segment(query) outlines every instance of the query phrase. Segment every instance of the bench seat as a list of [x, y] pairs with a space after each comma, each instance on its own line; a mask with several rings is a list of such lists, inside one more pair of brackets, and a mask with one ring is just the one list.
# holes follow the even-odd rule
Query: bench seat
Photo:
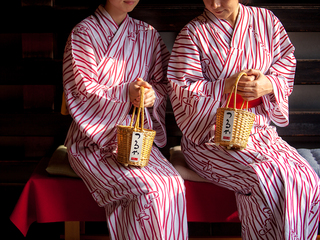
[[[106, 221], [104, 209], [98, 206], [89, 193], [85, 185], [81, 179], [61, 176], [53, 176], [48, 174], [45, 170], [48, 164], [49, 158], [43, 158], [26, 184], [20, 197], [10, 217], [11, 220], [25, 237], [30, 226], [34, 222], [42, 223], [59, 222], [65, 222], [67, 227], [65, 230], [65, 239], [76, 239], [70, 232], [74, 225], [69, 223], [73, 222], [78, 225], [80, 221], [86, 222], [93, 221], [93, 222]], [[239, 222], [236, 206], [235, 199], [233, 192], [206, 182], [196, 182], [185, 180], [187, 204], [187, 211], [188, 221], [193, 222]]]
[[[89, 193], [85, 185], [81, 179], [76, 177], [70, 177], [50, 174], [46, 171], [50, 158], [43, 158], [26, 184], [21, 195], [10, 217], [11, 220], [25, 237], [32, 222], [44, 223], [57, 222], [65, 222], [65, 240], [80, 240], [79, 222], [92, 222], [106, 221], [104, 209], [99, 207]], [[212, 223], [219, 222], [239, 222], [234, 193], [231, 191], [207, 182], [201, 178], [188, 168], [184, 161], [180, 146], [177, 146], [170, 149], [172, 163], [176, 168], [185, 180], [188, 222], [208, 222]], [[319, 174], [319, 168], [320, 149], [299, 149], [299, 151], [311, 164]], [[62, 154], [66, 148], [60, 148], [60, 154], [56, 154], [61, 160]]]

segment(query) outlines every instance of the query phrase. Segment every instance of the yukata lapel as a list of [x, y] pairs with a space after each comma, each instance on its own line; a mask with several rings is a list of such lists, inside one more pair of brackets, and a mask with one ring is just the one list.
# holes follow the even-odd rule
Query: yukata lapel
[[[134, 41], [131, 40], [132, 34], [130, 31], [131, 18], [127, 14], [127, 16], [120, 26], [115, 32], [113, 37], [108, 37], [109, 44], [106, 52], [104, 56], [98, 66], [97, 70], [100, 84], [107, 84], [112, 76], [108, 74], [114, 64], [118, 65], [119, 69], [123, 68], [125, 63], [127, 60], [131, 51], [126, 51], [122, 48], [129, 49], [133, 48]], [[116, 72], [122, 74], [124, 74], [123, 70], [122, 72]], [[118, 75], [116, 79], [121, 79]], [[110, 77], [105, 78], [106, 74]]]
[[[229, 51], [225, 62], [220, 75], [218, 79], [225, 79], [238, 72], [243, 70], [242, 62], [243, 58], [245, 43], [246, 39], [248, 39], [249, 15], [247, 11], [243, 5], [239, 4], [240, 6], [239, 12], [235, 26], [233, 32], [229, 47]], [[222, 105], [220, 106], [225, 107], [226, 105], [228, 96], [224, 95], [221, 101]]]
[[220, 75], [218, 79], [223, 79], [227, 78], [231, 75], [242, 70], [243, 70], [243, 66], [241, 65], [243, 57], [244, 51], [245, 42], [248, 36], [249, 19], [249, 15], [244, 6], [240, 4], [239, 3], [240, 7], [239, 12], [235, 26], [233, 32], [232, 38], [230, 44], [229, 52], [227, 56], [226, 60]]
[[[239, 14], [235, 25], [232, 37], [230, 44], [230, 48], [228, 56], [222, 72], [221, 73], [220, 78], [223, 79], [227, 78], [233, 74], [243, 70], [242, 62], [243, 58], [245, 43], [246, 40], [249, 39], [249, 27], [251, 19], [249, 14], [247, 10], [243, 5], [239, 4], [240, 6]], [[254, 159], [261, 157], [261, 154], [253, 149], [248, 144], [247, 148], [241, 151], [228, 150], [221, 147], [225, 152], [233, 158], [237, 159], [240, 163], [247, 166], [254, 163]], [[222, 107], [226, 107], [228, 95], [224, 94], [222, 101]], [[248, 158], [249, 155], [252, 158]]]

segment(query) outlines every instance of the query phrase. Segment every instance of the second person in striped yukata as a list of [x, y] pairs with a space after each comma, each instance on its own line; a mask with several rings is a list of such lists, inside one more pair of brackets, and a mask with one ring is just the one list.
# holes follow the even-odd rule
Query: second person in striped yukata
[[[271, 11], [261, 8], [246, 6], [235, 0], [204, 0], [205, 8], [204, 12], [185, 26], [176, 38], [169, 63], [167, 75], [171, 86], [170, 96], [177, 123], [183, 133], [181, 146], [188, 165], [202, 177], [212, 182], [235, 192], [242, 228], [242, 239], [262, 239], [293, 240], [315, 239], [318, 231], [319, 211], [319, 178], [304, 158], [299, 155], [296, 150], [279, 137], [275, 127], [270, 125], [271, 121], [278, 126], [288, 126], [288, 98], [293, 89], [296, 63], [293, 46], [281, 22]], [[243, 151], [229, 149], [215, 144], [216, 111], [220, 107], [225, 107], [233, 85], [239, 72], [245, 72], [248, 76], [242, 76], [239, 82], [237, 99], [240, 103], [244, 100], [250, 101], [248, 110], [256, 115], [247, 146]]]

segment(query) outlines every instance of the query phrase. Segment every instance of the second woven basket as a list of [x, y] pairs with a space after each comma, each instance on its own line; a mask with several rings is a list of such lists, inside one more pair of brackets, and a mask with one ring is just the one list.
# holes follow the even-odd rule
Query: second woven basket
[[[245, 101], [242, 104], [241, 109], [237, 109], [236, 108], [236, 100], [237, 86], [240, 79], [243, 75], [247, 75], [242, 71], [237, 77], [236, 81], [229, 96], [226, 108], [218, 108], [217, 110], [216, 119], [215, 144], [224, 146], [230, 149], [242, 150], [246, 148], [247, 144], [254, 121], [255, 117], [254, 113], [247, 111], [248, 107], [248, 101], [246, 104], [246, 110], [242, 109], [244, 105]], [[228, 108], [229, 104], [233, 91], [234, 93], [234, 104], [233, 108]]]

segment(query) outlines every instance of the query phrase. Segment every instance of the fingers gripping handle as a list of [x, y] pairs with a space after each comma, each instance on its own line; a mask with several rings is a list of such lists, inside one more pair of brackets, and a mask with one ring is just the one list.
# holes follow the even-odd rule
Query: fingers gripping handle
[[[139, 105], [137, 117], [136, 122], [134, 128], [134, 129], [138, 129], [139, 127], [139, 122], [140, 114], [141, 112], [141, 130], [143, 130], [144, 116], [144, 88], [142, 85], [140, 88], [140, 105]], [[134, 107], [130, 124], [130, 127], [132, 127], [133, 122], [136, 109], [136, 107]]]
[[[240, 79], [242, 76], [246, 76], [247, 74], [243, 72], [240, 72], [238, 76], [237, 77], [235, 84], [234, 84], [230, 94], [228, 100], [226, 107], [228, 108], [230, 100], [231, 100], [232, 93], [235, 92], [234, 97], [234, 108], [236, 108], [236, 99], [237, 89], [238, 83]], [[241, 108], [242, 109], [245, 102], [246, 102], [246, 109], [248, 109], [248, 101], [243, 101]]]

